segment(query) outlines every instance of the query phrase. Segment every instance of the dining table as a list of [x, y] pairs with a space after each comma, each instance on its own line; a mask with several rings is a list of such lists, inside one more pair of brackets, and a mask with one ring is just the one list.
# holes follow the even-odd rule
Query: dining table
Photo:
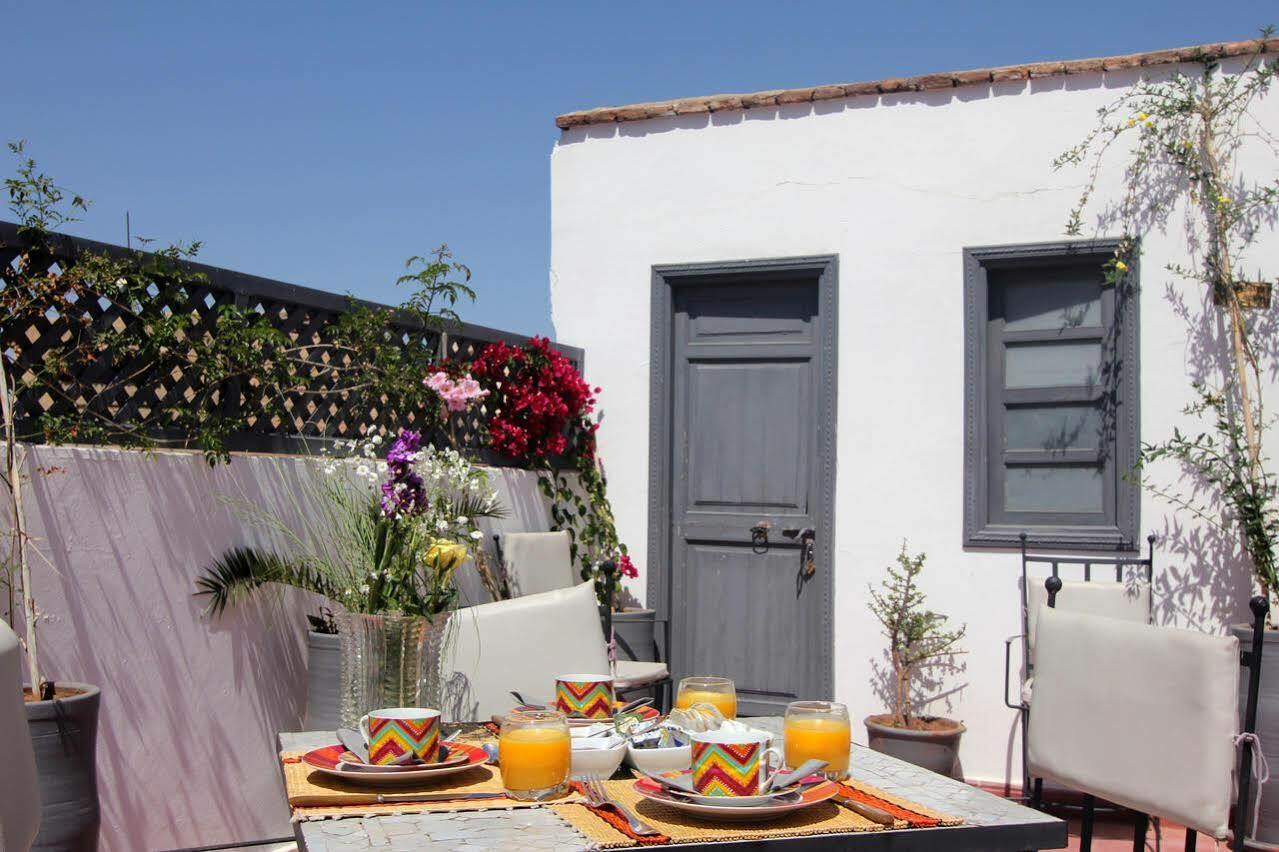
[[[815, 850], [879, 850], [895, 852], [994, 852], [1066, 848], [1068, 827], [1063, 820], [962, 782], [853, 743], [849, 771], [853, 778], [962, 820], [959, 825], [709, 843], [671, 843], [660, 848], [744, 849], [795, 852]], [[299, 852], [416, 852], [420, 850], [585, 850], [595, 848], [586, 836], [545, 806], [505, 809], [371, 815], [293, 820]], [[281, 752], [300, 752], [337, 742], [333, 731], [279, 733]], [[781, 737], [782, 717], [751, 717], [749, 724]]]

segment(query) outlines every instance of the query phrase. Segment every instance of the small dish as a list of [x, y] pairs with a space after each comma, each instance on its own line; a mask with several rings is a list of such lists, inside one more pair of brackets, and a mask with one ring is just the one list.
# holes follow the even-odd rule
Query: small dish
[[606, 779], [612, 776], [617, 770], [626, 754], [626, 740], [614, 735], [589, 738], [577, 737], [572, 738], [571, 765], [571, 776], [573, 780]]
[[627, 742], [626, 749], [626, 757], [628, 764], [648, 775], [657, 775], [668, 772], [690, 770], [692, 758], [691, 746], [686, 736], [676, 735], [677, 742], [682, 740], [682, 744], [668, 747], [643, 747], [643, 744], [657, 741], [660, 737], [660, 731], [656, 731]]
[[655, 781], [648, 779], [638, 779], [633, 786], [634, 791], [644, 798], [670, 806], [689, 815], [729, 822], [760, 822], [779, 818], [786, 815], [821, 803], [837, 795], [839, 786], [832, 782], [822, 782], [797, 794], [792, 793], [778, 801], [768, 804], [751, 806], [707, 805], [691, 801], [682, 794], [672, 794]]

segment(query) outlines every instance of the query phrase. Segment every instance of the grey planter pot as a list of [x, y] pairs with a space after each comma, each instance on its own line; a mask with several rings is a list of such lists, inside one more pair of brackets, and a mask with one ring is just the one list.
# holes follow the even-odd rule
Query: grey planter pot
[[657, 647], [655, 631], [655, 611], [651, 609], [629, 610], [613, 614], [613, 622], [618, 648], [618, 659], [652, 662], [657, 660]]
[[[1266, 759], [1273, 767], [1279, 759], [1279, 630], [1266, 630], [1263, 642], [1257, 717], [1257, 731]], [[1245, 848], [1258, 850], [1279, 848], [1279, 784], [1267, 783], [1263, 788], [1259, 819], [1256, 834], [1247, 838]], [[1239, 711], [1241, 725], [1246, 708], [1248, 669], [1240, 666]], [[1253, 632], [1251, 625], [1234, 625], [1231, 632], [1239, 639], [1242, 649], [1251, 648]]]
[[872, 721], [872, 717], [867, 717], [864, 721], [868, 734], [870, 748], [940, 774], [963, 781], [963, 774], [959, 756], [960, 739], [966, 728], [959, 722], [953, 730], [939, 731], [922, 731], [897, 728]]
[[331, 731], [341, 727], [340, 676], [340, 635], [308, 631], [308, 690], [304, 730], [315, 731]]
[[32, 849], [44, 852], [94, 852], [98, 846], [100, 815], [96, 776], [96, 741], [101, 690], [88, 684], [58, 682], [57, 687], [82, 690], [78, 695], [47, 701], [32, 702], [25, 705], [35, 757], [41, 801], [41, 824]]

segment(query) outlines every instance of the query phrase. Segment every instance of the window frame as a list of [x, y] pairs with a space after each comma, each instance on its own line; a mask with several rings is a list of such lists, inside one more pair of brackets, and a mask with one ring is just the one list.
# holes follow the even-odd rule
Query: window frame
[[[1106, 464], [1107, 475], [1114, 468], [1113, 508], [1107, 487], [1105, 522], [1098, 524], [1064, 523], [1060, 513], [1039, 513], [1041, 523], [1008, 523], [1006, 518], [991, 516], [990, 487], [994, 449], [992, 444], [989, 315], [990, 293], [988, 273], [993, 270], [1011, 270], [1094, 261], [1100, 266], [1114, 257], [1121, 242], [1116, 238], [992, 246], [966, 247], [963, 251], [965, 316], [965, 434], [963, 546], [978, 548], [1020, 548], [1022, 531], [1031, 545], [1085, 550], [1138, 551], [1140, 483], [1125, 476], [1138, 462], [1140, 434], [1139, 351], [1139, 268], [1134, 259], [1125, 277], [1113, 290], [1109, 309], [1103, 288], [1103, 324], [1111, 312], [1111, 324], [1104, 326], [1118, 331], [1115, 352], [1120, 370], [1115, 388], [1118, 410], [1115, 426], [1114, 459]], [[1034, 391], [1046, 401], [1064, 402], [1079, 395], [1077, 391], [1041, 389]]]

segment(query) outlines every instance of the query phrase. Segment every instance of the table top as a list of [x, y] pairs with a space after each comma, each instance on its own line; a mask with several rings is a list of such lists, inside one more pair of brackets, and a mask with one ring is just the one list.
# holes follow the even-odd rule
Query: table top
[[[788, 838], [750, 844], [749, 849], [806, 850], [844, 849], [942, 852], [968, 850], [987, 852], [1063, 848], [1067, 840], [1066, 824], [1057, 818], [855, 744], [849, 773], [860, 780], [965, 821], [961, 826]], [[302, 852], [417, 852], [421, 850], [583, 850], [592, 848], [587, 839], [547, 807], [501, 810], [384, 815], [300, 821], [294, 827]], [[303, 751], [334, 743], [333, 732], [280, 733], [281, 750]], [[754, 717], [749, 724], [781, 735], [781, 717]], [[698, 844], [698, 848], [747, 848], [743, 843]], [[673, 844], [661, 848], [695, 848], [690, 845]]]

